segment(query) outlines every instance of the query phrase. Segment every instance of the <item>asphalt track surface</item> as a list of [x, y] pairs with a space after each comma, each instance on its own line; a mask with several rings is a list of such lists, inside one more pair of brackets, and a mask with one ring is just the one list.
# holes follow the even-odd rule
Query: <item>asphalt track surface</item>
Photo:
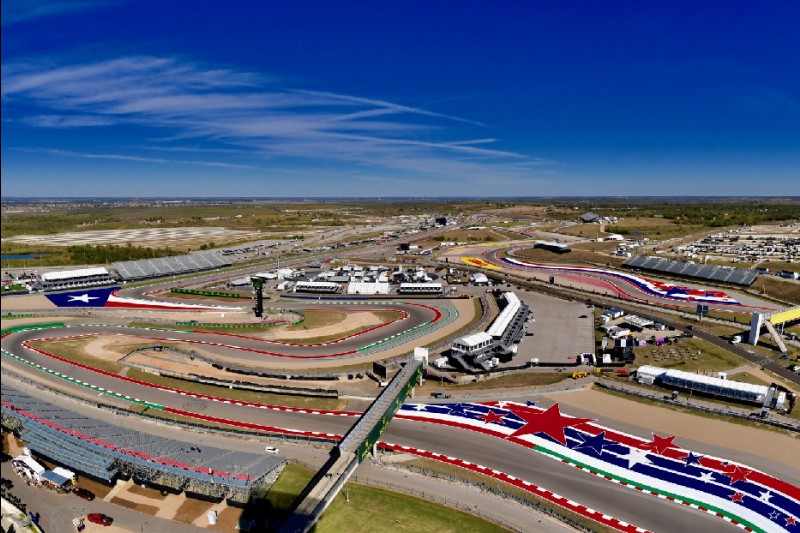
[[[465, 430], [428, 423], [395, 419], [384, 434], [382, 440], [457, 457], [492, 468], [531, 482], [606, 514], [651, 531], [732, 531], [734, 526], [710, 515], [675, 504], [666, 504], [660, 499], [613, 484], [533, 452], [511, 442]], [[82, 326], [82, 327], [21, 332], [2, 339], [3, 349], [65, 375], [120, 394], [166, 406], [170, 411], [187, 416], [212, 417], [229, 420], [231, 424], [262, 428], [265, 433], [274, 430], [314, 431], [321, 434], [344, 435], [356, 420], [355, 416], [339, 416], [347, 413], [314, 414], [305, 410], [284, 410], [267, 406], [245, 405], [183, 395], [175, 392], [83, 368], [33, 351], [22, 346], [24, 341], [36, 338], [52, 338], [93, 333], [133, 333], [142, 336], [142, 329]], [[86, 393], [86, 388], [40, 373], [42, 381], [75, 394]], [[774, 464], [766, 464], [757, 457], [749, 456], [746, 463], [779, 477]], [[186, 333], [179, 336], [203, 341], [218, 337]], [[20, 364], [6, 356], [2, 364], [14, 368]], [[123, 405], [111, 399], [112, 404]]]
[[[345, 359], [359, 349], [395, 333], [430, 322], [438, 313], [432, 306], [404, 305], [401, 309], [409, 314], [404, 319], [348, 339], [322, 346], [295, 345], [246, 337], [197, 332], [165, 332], [114, 326], [83, 326], [16, 333], [1, 340], [3, 349], [54, 371], [119, 394], [165, 406], [168, 411], [188, 416], [211, 417], [265, 432], [313, 432], [328, 436], [344, 435], [356, 420], [357, 413], [324, 413], [262, 405], [251, 405], [190, 396], [77, 366], [23, 347], [25, 340], [103, 334], [119, 334], [155, 340], [177, 340], [201, 344], [221, 357], [231, 357], [246, 363], [278, 358], [301, 365], [311, 359]], [[459, 428], [396, 418], [381, 437], [383, 441], [453, 456], [524, 479], [603, 513], [651, 531], [734, 531], [736, 526], [710, 515], [614, 484], [528, 450], [513, 442]], [[658, 298], [612, 276], [564, 273], [554, 268], [553, 273], [610, 294], [658, 305], [679, 307], [674, 300]], [[696, 449], [735, 459], [795, 484], [798, 476], [787, 476], [784, 467], [764, 458], [721, 448], [710, 450], [707, 445], [697, 444]], [[86, 388], [42, 372], [36, 372], [38, 381], [79, 396], [88, 394]], [[175, 285], [169, 282], [158, 286], [123, 291], [124, 296], [169, 301], [166, 295], [156, 292]], [[31, 374], [33, 368], [4, 356], [2, 365]], [[504, 271], [531, 274], [523, 268], [510, 268], [492, 253], [483, 257], [499, 265]], [[748, 310], [763, 309], [764, 303], [735, 296]], [[107, 394], [97, 401], [124, 407], [129, 403]], [[310, 301], [298, 303], [280, 300], [281, 308], [309, 307]], [[624, 429], [647, 438], [650, 429], [632, 426]], [[364, 305], [337, 305], [336, 310], [364, 311]], [[401, 308], [391, 303], [368, 307], [370, 311]], [[202, 284], [212, 279], [231, 278], [229, 273], [223, 276], [212, 275], [202, 278]], [[724, 346], [746, 357], [744, 347]], [[573, 411], [564, 413], [580, 417], [583, 413]], [[684, 309], [691, 310], [695, 304], [683, 305]], [[699, 335], [713, 342], [712, 335]]]
[[[586, 284], [587, 288], [594, 288], [599, 292], [619, 297], [622, 299], [691, 312], [695, 311], [698, 302], [672, 298], [661, 297], [644, 291], [635, 285], [619, 277], [600, 273], [567, 271], [561, 266], [573, 266], [566, 263], [563, 265], [538, 263], [534, 260], [519, 258], [539, 266], [541, 268], [530, 268], [508, 264], [497, 255], [505, 249], [493, 249], [483, 254], [482, 258], [501, 271], [523, 274], [528, 277], [534, 277], [538, 273], [542, 276], [553, 276]], [[734, 290], [724, 289], [724, 293], [738, 301], [740, 305], [734, 305], [719, 303], [708, 303], [709, 309], [750, 314], [755, 311], [770, 311], [780, 308], [774, 304]], [[717, 290], [695, 283], [667, 281], [662, 282], [698, 290]], [[656, 276], [644, 273], [637, 273], [636, 276], [654, 280], [659, 280]], [[623, 272], [629, 275], [633, 273]]]
[[[640, 290], [637, 286], [613, 276], [598, 274], [580, 274], [559, 269], [559, 265], [546, 265], [552, 268], [534, 269], [522, 267], [513, 267], [496, 256], [502, 250], [496, 249], [485, 253], [482, 258], [497, 268], [499, 272], [510, 272], [530, 278], [546, 278], [551, 275], [574, 281], [584, 289], [597, 288], [600, 294], [620, 297], [613, 305], [631, 314], [635, 314], [680, 329], [685, 329], [682, 325], [675, 321], [651, 314], [638, 308], [628, 307], [625, 303], [647, 303], [655, 308], [662, 307], [692, 313], [696, 311], [696, 302], [679, 302], [673, 299], [661, 298]], [[745, 344], [731, 344], [715, 334], [704, 331], [699, 324], [686, 332], [731, 352], [774, 373], [791, 382], [800, 385], [800, 376], [786, 368], [780, 361], [766, 358]], [[737, 312], [749, 317], [754, 311], [766, 311], [780, 309], [776, 305], [736, 291], [725, 290], [728, 295], [738, 300], [742, 305], [709, 304], [709, 309]], [[595, 298], [589, 291], [583, 299], [593, 305], [608, 306], [608, 302]], [[704, 288], [694, 284], [680, 284], [680, 285], [699, 289]], [[651, 276], [645, 276], [651, 279], [657, 279]]]

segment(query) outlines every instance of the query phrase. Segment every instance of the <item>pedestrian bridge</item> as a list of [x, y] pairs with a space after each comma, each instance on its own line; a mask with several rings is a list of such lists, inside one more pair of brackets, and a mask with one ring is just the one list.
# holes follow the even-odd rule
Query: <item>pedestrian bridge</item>
[[339, 492], [358, 466], [373, 448], [393, 416], [409, 396], [413, 396], [413, 388], [421, 378], [423, 369], [427, 364], [427, 349], [416, 348], [414, 354], [363, 414], [331, 452], [330, 458], [309, 483], [293, 504], [291, 513], [279, 528], [280, 533], [306, 533], [311, 529]]

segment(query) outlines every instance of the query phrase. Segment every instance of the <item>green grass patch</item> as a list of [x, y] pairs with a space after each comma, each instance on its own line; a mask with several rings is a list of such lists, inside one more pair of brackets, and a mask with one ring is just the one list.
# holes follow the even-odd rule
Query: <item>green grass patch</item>
[[727, 379], [756, 385], [765, 386], [769, 386], [770, 383], [760, 378], [750, 374], [746, 372], [739, 372], [734, 374], [728, 375]]
[[[506, 531], [499, 526], [469, 514], [403, 494], [356, 483], [349, 482], [334, 500], [314, 527], [315, 533], [337, 533], [344, 531], [355, 533], [371, 533], [376, 531], [461, 533], [465, 531], [490, 533]], [[299, 465], [289, 464], [284, 469], [278, 479], [270, 488], [265, 496], [255, 499], [251, 506], [257, 514], [267, 516], [271, 521], [285, 513], [313, 477], [313, 472]]]
[[526, 501], [554, 510], [591, 529], [603, 533], [609, 533], [616, 530], [609, 528], [571, 511], [539, 498], [529, 492], [503, 481], [456, 466], [425, 458], [415, 458], [401, 463], [403, 464], [461, 479], [476, 484], [481, 484], [494, 489], [498, 489]]
[[226, 387], [188, 381], [153, 374], [130, 368], [126, 376], [156, 385], [180, 389], [185, 391], [243, 401], [297, 407], [338, 410], [344, 408], [346, 401], [332, 398], [320, 398], [269, 393], [247, 390], [231, 389]]
[[370, 533], [378, 531], [386, 531], [416, 533], [428, 532], [445, 533], [462, 533], [466, 531], [478, 533], [506, 532], [505, 528], [473, 515], [421, 499], [379, 488], [349, 482], [345, 488], [349, 502], [341, 491], [318, 522], [315, 528], [316, 533], [338, 533], [344, 531], [352, 533]]
[[283, 470], [275, 483], [269, 489], [266, 495], [261, 499], [257, 499], [255, 503], [262, 505], [276, 514], [280, 514], [285, 513], [314, 476], [314, 472], [302, 466], [294, 464], [288, 464]]
[[745, 359], [705, 341], [695, 338], [682, 338], [677, 344], [660, 346], [650, 345], [633, 349], [639, 363], [665, 368], [669, 368], [689, 372], [717, 372], [740, 366], [749, 363]]

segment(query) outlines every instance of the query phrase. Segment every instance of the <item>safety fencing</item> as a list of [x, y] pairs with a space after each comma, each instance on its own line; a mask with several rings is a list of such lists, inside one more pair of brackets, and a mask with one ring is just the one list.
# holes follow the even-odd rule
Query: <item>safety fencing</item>
[[719, 409], [703, 405], [692, 403], [678, 399], [674, 399], [670, 396], [642, 392], [619, 386], [606, 382], [599, 381], [595, 384], [600, 388], [610, 390], [619, 393], [665, 404], [689, 409], [726, 417], [729, 417], [767, 425], [791, 431], [800, 433], [800, 423], [790, 423], [753, 416], [751, 413], [742, 413], [730, 410]]
[[[392, 464], [387, 467], [458, 483], [475, 488], [483, 492], [488, 492], [500, 497], [515, 501], [525, 506], [547, 514], [569, 525], [577, 530], [589, 533], [597, 533], [597, 531], [574, 519], [559, 512], [553, 508], [519, 496], [490, 485], [465, 478], [436, 471], [407, 465]], [[428, 491], [420, 491], [390, 483], [375, 480], [370, 478], [354, 476], [352, 480], [356, 482], [380, 487], [414, 496], [423, 499], [436, 502], [446, 506], [456, 508], [477, 515], [512, 531], [530, 531], [521, 529], [502, 518], [475, 507], [463, 504], [457, 500], [445, 498], [439, 494]]]
[[169, 291], [172, 293], [192, 295], [203, 296], [215, 297], [234, 298], [242, 298], [243, 296], [238, 293], [233, 293], [218, 291], [210, 291], [189, 289], [179, 288], [173, 288]]

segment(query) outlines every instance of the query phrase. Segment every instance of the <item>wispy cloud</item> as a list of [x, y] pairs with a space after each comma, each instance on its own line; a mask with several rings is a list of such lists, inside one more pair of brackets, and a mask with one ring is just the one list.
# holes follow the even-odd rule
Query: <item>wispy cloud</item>
[[27, 20], [32, 19], [78, 12], [83, 12], [103, 8], [121, 2], [108, 0], [7, 0], [2, 3], [2, 25], [4, 26]]
[[256, 167], [246, 165], [224, 162], [187, 160], [183, 160], [159, 158], [136, 156], [120, 154], [85, 153], [67, 150], [48, 149], [43, 151], [51, 155], [89, 159], [101, 159], [121, 161], [130, 161], [160, 164], [172, 164], [195, 165], [211, 167], [242, 169], [251, 169]]
[[32, 115], [34, 116], [23, 117], [22, 121], [28, 125], [52, 128], [71, 128], [95, 126], [107, 126], [117, 123], [113, 120], [103, 116], [71, 115]]
[[[243, 156], [300, 158], [320, 162], [329, 161], [348, 162], [360, 168], [377, 166], [426, 176], [437, 175], [477, 180], [501, 174], [508, 178], [524, 178], [543, 162], [515, 152], [490, 148], [495, 138], [453, 138], [465, 130], [483, 129], [483, 123], [373, 98], [279, 87], [274, 78], [230, 69], [210, 68], [173, 58], [134, 56], [93, 63], [58, 66], [32, 62], [8, 64], [3, 68], [2, 91], [4, 105], [13, 117], [16, 103], [24, 103], [26, 109], [38, 108], [37, 114], [20, 118], [30, 125], [54, 128], [108, 125], [139, 126], [162, 131], [159, 149], [176, 149], [176, 141], [200, 142], [212, 149], [241, 151]], [[148, 130], [145, 135], [152, 140], [152, 130]]]

